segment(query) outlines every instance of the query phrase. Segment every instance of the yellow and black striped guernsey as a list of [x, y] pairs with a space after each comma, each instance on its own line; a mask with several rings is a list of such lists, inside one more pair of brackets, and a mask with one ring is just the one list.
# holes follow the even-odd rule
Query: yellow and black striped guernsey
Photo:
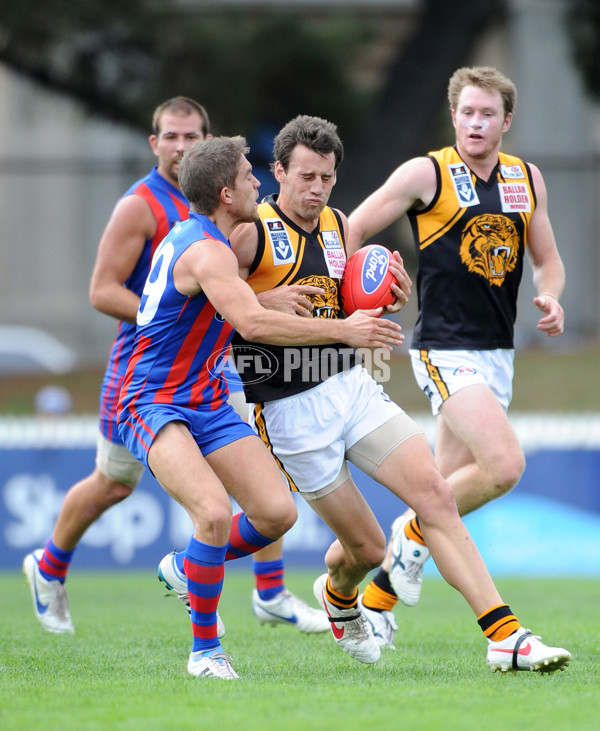
[[[339, 288], [346, 262], [346, 248], [342, 221], [338, 212], [326, 206], [314, 231], [308, 233], [291, 221], [276, 205], [276, 196], [270, 196], [258, 206], [259, 219], [256, 223], [258, 231], [258, 247], [247, 281], [254, 291], [258, 293], [283, 285], [300, 284], [321, 287], [323, 294], [310, 296], [314, 306], [313, 317], [336, 318], [341, 316]], [[243, 383], [246, 400], [250, 402], [263, 402], [286, 397], [309, 389], [335, 373], [346, 370], [360, 362], [355, 350], [343, 344], [284, 347], [264, 344], [249, 343], [236, 334], [234, 338], [233, 354], [236, 367]]]
[[428, 154], [436, 167], [437, 189], [433, 201], [423, 210], [411, 209], [408, 213], [414, 237], [418, 262], [417, 287], [419, 313], [411, 347], [430, 349], [470, 349], [481, 350], [514, 347], [514, 325], [529, 222], [537, 204], [529, 165], [519, 158], [499, 152], [499, 161], [488, 181], [481, 180], [472, 172], [452, 146]]

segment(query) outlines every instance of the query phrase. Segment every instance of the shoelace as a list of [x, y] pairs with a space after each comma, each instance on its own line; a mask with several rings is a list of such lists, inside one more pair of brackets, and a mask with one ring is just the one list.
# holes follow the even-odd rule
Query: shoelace
[[360, 641], [363, 641], [369, 639], [370, 634], [368, 630], [368, 623], [365, 617], [362, 614], [350, 621], [349, 620], [346, 626], [346, 637]]
[[211, 655], [208, 657], [212, 660], [224, 661], [224, 663], [229, 664], [231, 663], [231, 658], [227, 653], [223, 652], [218, 652]]
[[407, 580], [411, 581], [416, 580], [416, 583], [418, 583], [420, 579], [419, 575], [423, 568], [423, 564], [408, 560], [405, 563], [405, 569], [404, 573]]
[[218, 652], [210, 656], [210, 659], [218, 662], [225, 674], [229, 675], [231, 677], [237, 677], [237, 675], [233, 669], [231, 665], [231, 658], [227, 653], [223, 652]]
[[55, 596], [55, 612], [62, 620], [66, 620], [69, 608], [68, 600], [65, 588], [61, 584], [57, 588]]

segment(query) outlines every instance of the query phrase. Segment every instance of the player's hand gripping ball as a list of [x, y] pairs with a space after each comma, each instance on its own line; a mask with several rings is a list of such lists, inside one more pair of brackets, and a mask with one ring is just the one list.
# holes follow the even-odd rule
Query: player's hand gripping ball
[[386, 247], [374, 244], [362, 247], [348, 259], [340, 289], [342, 309], [348, 316], [360, 309], [374, 309], [378, 307], [385, 307], [392, 304], [397, 299], [391, 290], [391, 285], [397, 281], [389, 270], [390, 258], [390, 252]]

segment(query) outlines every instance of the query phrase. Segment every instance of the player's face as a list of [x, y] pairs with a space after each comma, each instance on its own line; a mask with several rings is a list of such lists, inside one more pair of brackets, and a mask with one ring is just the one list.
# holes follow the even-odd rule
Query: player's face
[[497, 155], [500, 145], [503, 133], [509, 129], [512, 115], [505, 115], [501, 95], [496, 91], [488, 91], [476, 86], [465, 86], [460, 93], [456, 108], [452, 113], [452, 119], [456, 134], [457, 146], [461, 155], [478, 159], [483, 159], [493, 155]]
[[229, 191], [232, 197], [233, 203], [231, 211], [238, 222], [251, 222], [256, 220], [258, 216], [257, 210], [258, 190], [260, 182], [252, 173], [252, 166], [245, 156], [241, 156], [241, 161], [235, 183], [235, 188]]
[[158, 135], [151, 135], [149, 140], [154, 153], [158, 159], [158, 171], [171, 182], [178, 187], [178, 175], [180, 163], [184, 153], [196, 141], [204, 139], [203, 126], [203, 121], [199, 113], [195, 112], [189, 115], [176, 114], [165, 112], [161, 115], [159, 123], [160, 130]]
[[279, 206], [289, 217], [301, 226], [309, 230], [313, 229], [319, 216], [328, 202], [332, 189], [336, 182], [335, 161], [335, 156], [333, 152], [323, 155], [313, 151], [304, 145], [297, 145], [291, 154], [288, 169], [284, 170], [280, 162], [275, 163], [275, 176], [280, 185], [280, 192], [277, 202]]

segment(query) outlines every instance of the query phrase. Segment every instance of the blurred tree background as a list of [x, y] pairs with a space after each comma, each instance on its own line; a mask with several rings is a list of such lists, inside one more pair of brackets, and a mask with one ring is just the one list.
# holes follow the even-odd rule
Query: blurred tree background
[[[78, 98], [91, 111], [147, 131], [152, 109], [167, 97], [180, 93], [198, 99], [208, 108], [217, 134], [244, 133], [250, 140], [262, 130], [273, 131], [298, 113], [317, 114], [337, 123], [347, 148], [347, 162], [335, 196], [347, 206], [354, 205], [381, 180], [380, 166], [388, 160], [392, 145], [395, 159], [402, 159], [427, 145], [451, 71], [469, 58], [470, 40], [503, 12], [505, 0], [465, 0], [458, 4], [437, 0], [424, 0], [409, 22], [410, 34], [399, 43], [390, 38], [390, 22], [395, 15], [321, 6], [320, 12], [301, 12], [282, 3], [266, 10], [217, 3], [122, 0], [0, 0], [0, 61], [48, 86]], [[385, 75], [379, 85], [359, 80], [373, 48], [381, 43], [393, 46]]]
[[[455, 68], [469, 61], [474, 39], [505, 14], [509, 0], [461, 0], [460, 4], [439, 0], [422, 0], [410, 14], [409, 34], [395, 41], [381, 84], [360, 82], [361, 74], [375, 45], [390, 42], [390, 23], [396, 13], [365, 8], [319, 5], [301, 13], [295, 3], [270, 6], [181, 0], [0, 0], [0, 61], [46, 85], [78, 98], [89, 110], [147, 131], [152, 108], [169, 96], [181, 94], [196, 98], [208, 108], [216, 134], [244, 133], [255, 144], [263, 130], [268, 135], [298, 113], [318, 114], [338, 123], [347, 151], [346, 162], [336, 190], [336, 203], [349, 210], [382, 181], [382, 174], [387, 174], [391, 148], [395, 160], [403, 160], [427, 148], [438, 133], [448, 77]], [[600, 3], [596, 0], [568, 0], [568, 17], [574, 55], [589, 90], [600, 99]]]

